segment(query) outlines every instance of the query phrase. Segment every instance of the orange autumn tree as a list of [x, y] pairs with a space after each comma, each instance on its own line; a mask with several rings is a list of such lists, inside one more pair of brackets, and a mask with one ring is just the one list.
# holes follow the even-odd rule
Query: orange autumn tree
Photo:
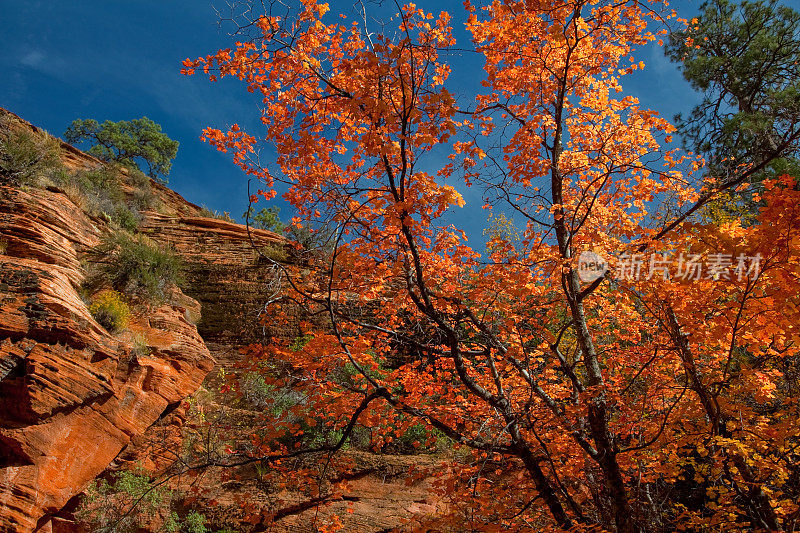
[[[264, 360], [284, 363], [305, 400], [291, 418], [270, 421], [246, 452], [234, 452], [220, 463], [231, 465], [257, 460], [277, 466], [281, 458], [339, 449], [356, 422], [373, 429], [373, 444], [380, 447], [419, 422], [472, 451], [472, 461], [453, 461], [438, 473], [447, 506], [438, 517], [417, 517], [427, 525], [460, 530], [600, 529], [624, 532], [686, 528], [791, 530], [800, 516], [798, 497], [798, 239], [800, 200], [789, 178], [771, 184], [759, 224], [744, 228], [734, 221], [718, 227], [692, 224], [690, 216], [718, 193], [696, 185], [702, 162], [659, 147], [675, 128], [622, 91], [622, 77], [643, 66], [632, 59], [636, 48], [658, 38], [647, 30], [664, 6], [630, 1], [496, 1], [481, 10], [465, 3], [474, 49], [484, 60], [484, 90], [471, 105], [461, 107], [448, 84], [448, 55], [455, 47], [448, 13], [434, 15], [409, 3], [379, 33], [364, 23], [337, 21], [326, 4], [305, 1], [244, 20], [235, 48], [185, 63], [185, 72], [238, 77], [262, 99], [262, 138], [232, 126], [227, 132], [208, 128], [203, 137], [263, 184], [262, 196], [274, 197], [276, 182], [286, 185], [285, 197], [298, 211], [298, 223], [323, 222], [336, 229], [332, 251], [312, 277], [296, 278], [284, 269], [288, 299], [302, 303], [309, 316], [326, 318], [305, 324], [307, 344], [288, 347], [273, 343], [255, 351]], [[463, 208], [465, 187], [481, 188], [487, 204], [525, 221], [516, 238], [494, 231], [484, 252], [470, 246], [463, 231], [445, 220], [445, 214]], [[283, 437], [299, 434], [301, 418], [320, 420], [345, 434], [336, 443], [306, 449]], [[615, 271], [585, 282], [580, 277], [578, 258], [586, 250], [621, 259]], [[721, 187], [739, 187], [757, 168], [749, 167]], [[274, 166], [261, 163], [262, 143], [276, 151]]]

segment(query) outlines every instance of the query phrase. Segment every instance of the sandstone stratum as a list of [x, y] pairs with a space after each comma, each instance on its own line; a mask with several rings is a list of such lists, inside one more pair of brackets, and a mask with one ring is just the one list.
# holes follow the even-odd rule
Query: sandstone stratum
[[[165, 286], [163, 299], [148, 303], [133, 299], [126, 327], [113, 333], [94, 317], [87, 283], [104, 260], [94, 252], [115, 229], [117, 223], [74, 190], [53, 179], [33, 176], [34, 184], [20, 185], [0, 173], [0, 532], [93, 531], [74, 514], [89, 484], [134, 464], [154, 474], [164, 470], [181, 449], [185, 425], [199, 396], [205, 399], [205, 409], [228, 408], [215, 403], [220, 373], [235, 371], [242, 347], [270, 336], [290, 339], [298, 333], [291, 319], [273, 327], [259, 319], [273, 276], [258, 249], [280, 250], [286, 268], [300, 269], [284, 236], [215, 217], [163, 185], [116, 167], [121, 201], [131, 201], [145, 187], [148, 205], [138, 213], [138, 234], [158, 246], [169, 247], [182, 261], [183, 287]], [[427, 481], [407, 481], [407, 469], [414, 464], [434, 465], [433, 459], [371, 455], [351, 452], [347, 469], [338, 472], [343, 489], [334, 496], [321, 498], [295, 491], [276, 495], [258, 484], [249, 469], [235, 474], [212, 468], [201, 477], [195, 501], [208, 510], [208, 518], [241, 519], [236, 531], [312, 531], [312, 521], [336, 513], [347, 531], [379, 531], [402, 527], [413, 513], [432, 513], [437, 509]], [[55, 141], [65, 173], [78, 173], [105, 168], [107, 164], [61, 141]], [[41, 130], [0, 108], [1, 127], [45, 135]], [[260, 522], [242, 514], [242, 499], [262, 506]], [[153, 455], [153, 448], [168, 449], [171, 453]]]
[[[190, 317], [198, 303], [175, 288], [170, 302], [135, 313], [127, 330], [115, 336], [95, 321], [80, 293], [87, 272], [80, 261], [109, 229], [107, 221], [89, 215], [64, 192], [56, 189], [21, 188], [7, 185], [0, 187], [0, 236], [4, 242], [0, 263], [0, 491], [0, 528], [7, 531], [47, 530], [51, 518], [114, 460], [121, 450], [198, 389], [215, 362]], [[64, 144], [63, 161], [69, 167], [95, 167], [102, 163]], [[170, 191], [156, 188], [163, 202], [178, 212], [191, 210], [192, 206]]]

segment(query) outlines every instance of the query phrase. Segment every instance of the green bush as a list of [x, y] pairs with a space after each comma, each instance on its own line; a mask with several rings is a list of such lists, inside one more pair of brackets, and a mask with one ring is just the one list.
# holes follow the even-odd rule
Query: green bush
[[[209, 533], [213, 530], [207, 526], [206, 515], [191, 509], [182, 518], [174, 509], [174, 492], [168, 488], [154, 484], [152, 479], [142, 470], [124, 470], [114, 475], [111, 480], [101, 479], [91, 482], [76, 513], [76, 518], [82, 522], [81, 526], [89, 526], [90, 531], [108, 533], [132, 533], [156, 527], [162, 533]], [[159, 527], [157, 516], [168, 510], [167, 517]]]
[[196, 511], [190, 511], [182, 521], [180, 517], [176, 512], [172, 512], [161, 528], [162, 533], [209, 533], [211, 530], [207, 528], [205, 524], [207, 519], [203, 514]]
[[131, 177], [131, 181], [134, 187], [141, 189], [149, 188], [150, 182], [150, 178], [143, 172], [137, 167], [127, 167], [129, 176]]
[[[52, 182], [54, 174], [63, 168], [60, 158], [60, 145], [58, 141], [47, 134], [33, 131], [24, 126], [17, 128], [10, 128], [0, 135], [0, 181], [7, 181], [20, 185], [40, 186]], [[14, 121], [5, 118], [2, 125], [8, 127]]]
[[267, 383], [264, 377], [258, 372], [247, 372], [239, 378], [239, 389], [245, 401], [253, 408], [260, 410], [267, 406], [271, 398], [274, 394], [275, 388]]
[[130, 353], [130, 358], [133, 360], [137, 360], [140, 358], [149, 356], [151, 352], [149, 344], [146, 336], [142, 334], [136, 334], [134, 338]]
[[249, 223], [252, 227], [272, 231], [278, 233], [282, 233], [287, 226], [279, 219], [280, 208], [277, 206], [264, 207], [257, 214], [253, 205], [250, 205], [247, 212], [243, 213], [242, 218]]
[[151, 188], [148, 186], [142, 186], [144, 187], [134, 189], [132, 197], [132, 207], [135, 207], [139, 211], [151, 210], [156, 207], [157, 199]]
[[[301, 226], [284, 223], [280, 218], [280, 208], [276, 206], [265, 207], [256, 213], [254, 205], [250, 205], [248, 209], [242, 216], [252, 227], [272, 231], [283, 235], [289, 240], [299, 244], [300, 249], [292, 252], [299, 259], [309, 256], [319, 258], [329, 254], [332, 250], [332, 246], [335, 233], [332, 229], [324, 225], [318, 225], [314, 227], [308, 224]], [[276, 261], [286, 261], [289, 256], [282, 247], [275, 257], [273, 256], [277, 252], [274, 246], [264, 254]]]
[[101, 264], [100, 271], [90, 279], [90, 285], [98, 285], [106, 282], [119, 291], [137, 296], [151, 302], [164, 301], [167, 288], [182, 283], [180, 259], [167, 249], [159, 247], [144, 235], [133, 235], [123, 232], [117, 232], [104, 240], [93, 252]]
[[298, 243], [303, 251], [301, 255], [305, 254], [309, 254], [314, 257], [323, 257], [331, 253], [335, 235], [335, 231], [328, 227], [321, 225], [313, 228], [308, 224], [302, 226], [288, 225], [285, 230], [286, 237], [290, 240]]
[[428, 440], [431, 435], [425, 425], [420, 423], [417, 423], [410, 426], [399, 438], [395, 443], [397, 446], [400, 453], [414, 453], [418, 446], [422, 445]]
[[93, 481], [85, 491], [85, 495], [76, 514], [77, 519], [91, 526], [91, 531], [121, 533], [134, 532], [147, 525], [151, 518], [163, 507], [170, 504], [171, 494], [170, 490], [164, 487], [155, 487], [148, 476], [142, 472], [122, 470], [110, 482], [104, 479]]
[[120, 179], [118, 175], [112, 167], [104, 165], [98, 168], [89, 170], [83, 170], [78, 173], [80, 181], [85, 188], [85, 192], [96, 190], [106, 191], [109, 197], [115, 201], [121, 201], [123, 196], [120, 187]]
[[137, 232], [141, 220], [141, 216], [137, 209], [129, 207], [129, 206], [123, 203], [115, 206], [114, 213], [111, 218], [119, 227], [132, 233]]
[[141, 211], [152, 209], [156, 203], [156, 198], [149, 185], [150, 179], [137, 169], [131, 170], [133, 190], [128, 199], [122, 189], [123, 177], [118, 165], [105, 165], [95, 169], [80, 171], [68, 179], [77, 187], [84, 199], [84, 207], [91, 215], [104, 217], [113, 222], [119, 227], [130, 232], [136, 232], [142, 220]]
[[290, 258], [289, 254], [284, 246], [278, 243], [274, 244], [269, 244], [262, 246], [259, 250], [261, 254], [266, 257], [273, 261], [278, 262], [286, 262]]
[[235, 222], [228, 212], [221, 212], [214, 210], [209, 209], [204, 203], [200, 209], [200, 216], [208, 218], [214, 218], [225, 221], [235, 223]]
[[68, 169], [62, 165], [54, 168], [49, 171], [50, 180], [54, 186], [63, 187], [64, 185], [73, 181], [72, 175]]
[[268, 384], [264, 376], [260, 371], [249, 371], [238, 378], [240, 391], [244, 399], [249, 406], [260, 411], [268, 410], [270, 414], [276, 418], [283, 418], [287, 416], [290, 409], [299, 404], [304, 403], [305, 399], [303, 393], [290, 387], [278, 387]]
[[56, 182], [70, 197], [76, 204], [80, 205], [92, 216], [102, 217], [108, 220], [115, 220], [120, 216], [124, 217], [120, 226], [131, 228], [131, 218], [120, 212], [128, 208], [125, 202], [125, 197], [120, 186], [119, 178], [112, 168], [103, 166], [87, 170], [81, 170], [71, 174], [65, 172], [60, 174]]
[[179, 516], [176, 512], [172, 512], [167, 518], [164, 522], [161, 528], [161, 533], [180, 533], [181, 529], [181, 521]]
[[187, 533], [205, 533], [209, 530], [205, 526], [206, 519], [204, 515], [196, 511], [189, 512], [184, 520], [184, 524], [182, 528], [182, 532]]
[[127, 327], [130, 316], [130, 309], [123, 299], [121, 294], [115, 291], [109, 290], [104, 290], [93, 296], [90, 311], [95, 320], [109, 332], [114, 333], [122, 330]]
[[311, 334], [302, 334], [295, 337], [289, 345], [288, 349], [295, 352], [301, 350], [315, 337]]

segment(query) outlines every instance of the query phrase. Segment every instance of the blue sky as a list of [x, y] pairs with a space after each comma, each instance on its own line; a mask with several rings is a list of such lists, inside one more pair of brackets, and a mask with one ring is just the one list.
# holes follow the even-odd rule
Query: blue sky
[[[199, 140], [202, 129], [210, 124], [221, 128], [235, 122], [257, 133], [257, 101], [236, 80], [210, 83], [202, 76], [187, 77], [180, 75], [181, 61], [188, 57], [194, 58], [231, 45], [233, 41], [218, 24], [211, 0], [67, 1], [69, 2], [0, 0], [0, 105], [60, 137], [73, 118], [122, 120], [147, 116], [160, 124], [169, 136], [180, 141], [180, 149], [169, 178], [170, 186], [192, 202], [239, 217], [247, 205], [245, 177], [226, 157]], [[641, 99], [642, 104], [670, 117], [676, 112], [687, 111], [697, 98], [657, 46], [640, 51], [647, 69], [628, 78], [626, 90]], [[479, 60], [464, 55], [454, 66], [455, 82], [474, 81], [480, 69]], [[454, 26], [463, 21], [461, 2], [426, 2], [418, 0], [419, 5], [434, 11], [445, 9], [452, 13]], [[464, 219], [476, 223], [486, 220], [477, 200], [467, 205], [469, 215]], [[688, 0], [675, 5], [681, 16], [692, 17], [700, 2]], [[351, 1], [332, 2], [332, 11], [352, 12]], [[470, 67], [466, 74], [458, 72], [461, 65]], [[465, 33], [456, 29], [456, 38], [461, 39]], [[222, 9], [226, 3], [214, 0]], [[290, 215], [284, 205], [282, 215]]]

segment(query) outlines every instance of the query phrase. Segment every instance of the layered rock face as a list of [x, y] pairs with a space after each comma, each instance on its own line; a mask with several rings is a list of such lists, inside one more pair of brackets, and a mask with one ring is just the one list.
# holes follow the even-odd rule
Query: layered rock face
[[[289, 342], [299, 334], [296, 321], [258, 322], [265, 303], [281, 289], [274, 264], [264, 256], [278, 257], [284, 269], [303, 276], [305, 267], [292, 260], [292, 248], [281, 235], [202, 215], [202, 210], [165, 186], [151, 182], [148, 186], [160, 211], [145, 211], [139, 230], [158, 244], [171, 247], [182, 259], [186, 281], [184, 293], [175, 288], [164, 306], [136, 309], [127, 330], [113, 335], [94, 320], [80, 292], [86, 275], [86, 254], [110, 230], [106, 220], [93, 216], [57, 187], [48, 189], [0, 186], [0, 533], [81, 531], [68, 512], [91, 480], [133, 461], [154, 473], [162, 472], [179, 450], [186, 413], [181, 403], [204, 384], [213, 392], [214, 361], [231, 370], [241, 358], [240, 347], [275, 336]], [[362, 455], [355, 454], [356, 468], [342, 479], [347, 481], [338, 497], [322, 500], [300, 492], [275, 493], [260, 486], [252, 471], [235, 472], [242, 482], [230, 482], [231, 473], [212, 468], [207, 471], [200, 501], [209, 519], [231, 524], [239, 531], [308, 531], [339, 516], [346, 531], [381, 531], [404, 526], [415, 513], [429, 514], [437, 510], [426, 480], [408, 485], [405, 473], [410, 465], [431, 462], [423, 458]], [[97, 168], [104, 163], [62, 142], [61, 160], [68, 169]], [[259, 506], [263, 515], [259, 523], [244, 522], [243, 501]], [[131, 196], [135, 190], [126, 171], [120, 169], [122, 192]], [[288, 304], [281, 312], [296, 314]]]
[[79, 292], [85, 274], [79, 259], [82, 252], [98, 243], [105, 223], [90, 218], [62, 192], [0, 187], [0, 338], [0, 532], [47, 530], [50, 517], [106, 468], [131, 439], [142, 434], [166, 412], [196, 390], [215, 363], [195, 327], [187, 318], [190, 299], [176, 295], [183, 305], [167, 305], [140, 311], [124, 334], [112, 335], [94, 320]]
[[[233, 472], [211, 467], [202, 474], [204, 491], [197, 497], [209, 520], [218, 525], [239, 532], [310, 533], [326, 530], [363, 533], [397, 531], [429, 531], [419, 522], [441, 512], [445, 507], [432, 488], [433, 478], [409, 473], [440, 469], [441, 462], [430, 456], [377, 455], [352, 450], [333, 459], [327, 477], [332, 489], [321, 494], [314, 491], [303, 492], [289, 488], [266, 490], [253, 466]], [[338, 528], [330, 528], [334, 524], [338, 524]]]
[[[232, 363], [240, 357], [238, 347], [272, 336], [292, 339], [298, 331], [279, 330], [259, 320], [264, 304], [280, 287], [276, 283], [276, 270], [258, 251], [288, 256], [290, 247], [285, 238], [273, 232], [252, 228], [223, 220], [183, 215], [166, 215], [148, 211], [140, 230], [154, 240], [171, 246], [182, 260], [186, 284], [185, 292], [201, 303], [203, 313], [197, 328], [221, 363]], [[297, 265], [285, 264], [284, 268], [296, 271]]]

